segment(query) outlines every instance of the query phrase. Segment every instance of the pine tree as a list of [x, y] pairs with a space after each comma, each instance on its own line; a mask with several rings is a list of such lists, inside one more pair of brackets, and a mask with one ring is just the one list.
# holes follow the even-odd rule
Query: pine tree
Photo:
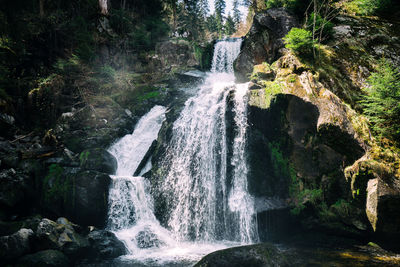
[[369, 87], [366, 88], [367, 94], [361, 102], [364, 107], [364, 114], [366, 114], [372, 124], [372, 129], [378, 136], [392, 139], [398, 144], [400, 144], [400, 70], [396, 68], [386, 60], [382, 60], [379, 65], [376, 72], [372, 73], [368, 80]]
[[228, 16], [225, 22], [224, 28], [225, 32], [225, 35], [230, 36], [234, 33], [235, 33], [236, 30], [235, 23], [231, 15], [229, 13]]
[[238, 0], [234, 0], [233, 5], [233, 19], [232, 17], [234, 24], [235, 22], [235, 24], [236, 29], [241, 21], [241, 13], [239, 9], [239, 4]]
[[223, 15], [225, 11], [226, 5], [225, 0], [216, 0], [214, 1], [215, 9], [215, 14], [217, 22], [217, 30], [220, 37], [221, 39], [223, 32]]

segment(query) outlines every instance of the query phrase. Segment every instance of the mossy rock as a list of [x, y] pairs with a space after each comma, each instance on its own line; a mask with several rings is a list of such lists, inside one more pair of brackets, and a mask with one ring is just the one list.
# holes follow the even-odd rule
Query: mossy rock
[[85, 170], [89, 170], [101, 172], [109, 174], [114, 174], [117, 168], [117, 161], [114, 156], [104, 149], [100, 148], [91, 149], [85, 150], [81, 152], [79, 157], [80, 161], [80, 165], [81, 169]]
[[16, 265], [16, 266], [21, 267], [66, 267], [70, 266], [68, 258], [61, 252], [56, 250], [44, 250], [46, 251], [41, 251], [36, 253], [27, 255], [21, 258]]
[[254, 267], [273, 266], [290, 266], [288, 260], [276, 247], [271, 244], [265, 243], [249, 246], [236, 247], [218, 251], [212, 253], [206, 256], [200, 261], [194, 267], [235, 267], [250, 266]]

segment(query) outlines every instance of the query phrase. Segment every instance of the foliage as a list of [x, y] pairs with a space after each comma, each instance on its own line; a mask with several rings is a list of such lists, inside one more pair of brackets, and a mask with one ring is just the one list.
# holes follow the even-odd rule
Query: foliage
[[48, 169], [48, 173], [44, 180], [44, 200], [48, 202], [53, 202], [51, 201], [57, 200], [61, 198], [66, 202], [68, 192], [71, 185], [69, 181], [63, 176], [64, 169], [57, 164], [51, 164]]
[[311, 1], [312, 0], [266, 0], [265, 3], [267, 9], [272, 8], [283, 7], [287, 8], [296, 14], [296, 15], [301, 16], [304, 14]]
[[296, 54], [300, 56], [308, 57], [312, 55], [312, 53], [314, 46], [314, 42], [312, 38], [312, 33], [309, 31], [304, 29], [296, 28], [292, 28], [289, 32], [284, 38], [284, 41], [286, 45], [285, 47], [291, 50]]
[[307, 28], [311, 30], [313, 29], [314, 16], [315, 16], [315, 32], [317, 36], [321, 36], [322, 38], [320, 39], [327, 39], [331, 37], [332, 37], [334, 24], [326, 19], [326, 18], [321, 17], [321, 15], [317, 14], [316, 17], [313, 11], [310, 16], [307, 22]]
[[380, 137], [385, 137], [393, 140], [398, 144], [400, 141], [400, 77], [399, 69], [394, 67], [393, 65], [386, 60], [381, 60], [376, 70], [376, 72], [372, 73], [368, 80], [369, 87], [365, 88], [366, 94], [364, 98], [361, 102], [364, 108], [364, 112], [371, 122], [373, 131]]
[[225, 35], [228, 36], [230, 36], [236, 31], [235, 26], [235, 22], [234, 22], [232, 17], [229, 15], [226, 20], [224, 26]]
[[353, 13], [360, 15], [374, 15], [380, 13], [384, 13], [392, 11], [389, 9], [396, 9], [394, 6], [394, 1], [390, 0], [354, 0], [352, 1], [347, 2], [343, 5], [348, 12]]

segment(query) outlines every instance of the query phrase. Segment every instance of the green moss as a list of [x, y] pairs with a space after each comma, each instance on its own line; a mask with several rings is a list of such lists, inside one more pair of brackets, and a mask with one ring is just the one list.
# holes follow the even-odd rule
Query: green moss
[[138, 100], [141, 102], [145, 100], [156, 98], [160, 96], [160, 92], [156, 91], [152, 91], [138, 97]]
[[84, 151], [82, 152], [81, 153], [79, 159], [80, 159], [81, 165], [87, 160], [90, 154], [90, 152], [88, 151]]
[[51, 164], [49, 167], [47, 176], [44, 179], [44, 198], [45, 202], [50, 203], [57, 200], [61, 199], [65, 202], [67, 198], [67, 195], [71, 187], [70, 182], [63, 176], [64, 170], [62, 167], [57, 164]]
[[271, 102], [275, 95], [283, 92], [283, 88], [282, 84], [278, 81], [262, 81], [262, 85], [265, 86], [264, 91], [264, 96], [265, 106], [268, 107], [270, 106]]

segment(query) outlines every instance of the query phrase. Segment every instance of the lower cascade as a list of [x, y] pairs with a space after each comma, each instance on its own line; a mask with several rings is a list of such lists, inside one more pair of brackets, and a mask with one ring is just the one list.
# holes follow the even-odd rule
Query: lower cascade
[[203, 84], [199, 86], [195, 95], [187, 100], [179, 118], [173, 124], [171, 138], [166, 146], [166, 154], [158, 164], [162, 172], [162, 181], [159, 189], [165, 199], [166, 205], [165, 215], [167, 219], [165, 225], [161, 225], [155, 215], [150, 180], [143, 177], [134, 177], [132, 173], [139, 173], [137, 169], [158, 134], [165, 119], [166, 107], [156, 106], [140, 119], [133, 133], [116, 142], [109, 150], [118, 160], [118, 168], [111, 187], [109, 197], [109, 217], [108, 226], [126, 246], [129, 252], [128, 258], [143, 262], [152, 261], [158, 264], [170, 261], [178, 261], [192, 263], [198, 260], [207, 253], [228, 247], [258, 242], [256, 215], [254, 199], [248, 192], [247, 187], [248, 169], [246, 159], [247, 117], [247, 98], [248, 84], [234, 84], [233, 62], [240, 51], [241, 39], [235, 39], [217, 42], [213, 59], [212, 72], [208, 74]]

